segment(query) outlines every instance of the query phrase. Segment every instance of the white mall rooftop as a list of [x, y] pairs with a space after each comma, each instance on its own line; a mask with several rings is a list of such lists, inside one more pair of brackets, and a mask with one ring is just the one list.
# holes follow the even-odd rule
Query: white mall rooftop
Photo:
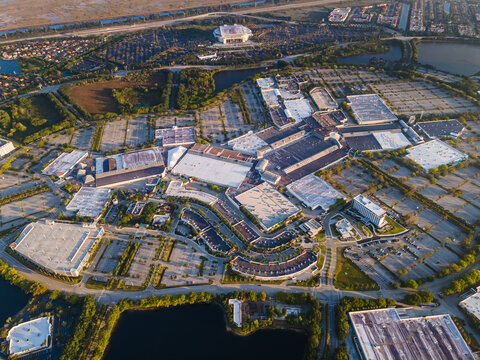
[[15, 355], [17, 356], [40, 350], [49, 347], [49, 338], [51, 337], [52, 329], [52, 324], [50, 323], [51, 317], [45, 317], [39, 318], [26, 322], [22, 323], [11, 328], [7, 336], [9, 356]]
[[288, 191], [294, 195], [294, 196], [308, 207], [314, 210], [320, 207], [325, 211], [329, 209], [331, 205], [335, 204], [336, 200], [340, 198], [344, 198], [344, 196], [320, 178], [312, 174], [310, 174], [288, 185], [287, 186]]
[[407, 157], [413, 160], [417, 163], [424, 169], [427, 171], [440, 166], [459, 162], [468, 157], [469, 156], [439, 140], [434, 140], [432, 141], [426, 142], [413, 147], [407, 150], [408, 152]]
[[203, 155], [196, 152], [188, 151], [172, 170], [172, 174], [179, 174], [194, 178], [213, 184], [238, 188], [244, 180], [252, 165], [247, 166], [246, 163], [235, 162], [234, 160], [228, 160], [208, 155]]
[[97, 228], [90, 224], [57, 223], [51, 220], [30, 223], [26, 226], [16, 241], [11, 245], [11, 248], [37, 265], [57, 274], [68, 276], [78, 276], [80, 272], [88, 260], [90, 251], [96, 242], [103, 234], [103, 228]]

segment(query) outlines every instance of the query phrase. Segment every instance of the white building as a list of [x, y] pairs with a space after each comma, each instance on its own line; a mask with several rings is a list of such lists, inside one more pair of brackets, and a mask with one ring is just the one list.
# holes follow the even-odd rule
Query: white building
[[480, 320], [480, 287], [477, 287], [477, 292], [473, 295], [466, 298], [465, 300], [461, 301], [459, 305], [464, 308], [471, 314], [479, 320]]
[[8, 343], [8, 356], [20, 356], [45, 349], [50, 347], [52, 342], [51, 337], [52, 331], [53, 317], [47, 316], [22, 323], [11, 328], [9, 331], [6, 339]]
[[213, 34], [217, 40], [219, 42], [223, 44], [229, 44], [242, 43], [247, 42], [252, 35], [252, 31], [248, 28], [242, 25], [233, 24], [235, 25], [223, 25], [218, 28], [214, 30]]
[[241, 327], [242, 323], [242, 306], [241, 308], [242, 303], [243, 302], [237, 299], [229, 299], [229, 305], [233, 305], [233, 320], [235, 324], [239, 327]]
[[344, 218], [340, 219], [335, 225], [337, 230], [340, 234], [343, 239], [348, 239], [352, 237], [353, 235], [353, 227], [351, 223], [347, 220]]
[[2, 157], [15, 150], [13, 143], [10, 141], [3, 139], [0, 138], [0, 157]]
[[353, 208], [358, 211], [361, 215], [365, 216], [371, 223], [378, 227], [382, 227], [385, 223], [386, 211], [366, 197], [360, 194], [353, 199]]

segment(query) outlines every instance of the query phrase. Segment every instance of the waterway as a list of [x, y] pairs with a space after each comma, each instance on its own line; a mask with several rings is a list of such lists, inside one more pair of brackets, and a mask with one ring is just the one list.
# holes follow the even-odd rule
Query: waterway
[[27, 304], [29, 297], [19, 288], [13, 286], [2, 278], [0, 278], [0, 292], [1, 296], [0, 305], [0, 328], [4, 324], [6, 319], [15, 315], [19, 311]]
[[357, 55], [353, 56], [341, 57], [338, 58], [338, 64], [352, 64], [354, 65], [369, 64], [370, 59], [374, 58], [374, 57], [383, 59], [389, 61], [397, 61], [401, 59], [402, 55], [402, 51], [400, 46], [396, 45], [390, 45], [390, 50], [384, 53], [366, 54]]
[[471, 75], [475, 74], [480, 71], [480, 45], [462, 43], [444, 42], [423, 42], [418, 43], [418, 62], [424, 64], [428, 64], [433, 66], [440, 70], [446, 71], [454, 74]]
[[260, 330], [248, 336], [239, 336], [227, 331], [223, 311], [218, 305], [195, 305], [143, 311], [128, 311], [122, 315], [112, 335], [111, 341], [103, 360], [126, 360], [136, 359], [149, 360], [166, 359], [225, 360], [265, 360], [269, 359], [282, 360], [301, 360], [305, 354], [307, 338], [304, 333], [288, 330]]
[[225, 90], [229, 88], [233, 85], [241, 82], [242, 81], [247, 79], [248, 77], [256, 75], [269, 69], [265, 67], [260, 68], [256, 68], [235, 70], [227, 70], [218, 72], [213, 75], [213, 79], [215, 83], [215, 88], [217, 93]]
[[0, 73], [3, 74], [14, 74], [19, 75], [20, 73], [19, 65], [17, 60], [0, 60]]

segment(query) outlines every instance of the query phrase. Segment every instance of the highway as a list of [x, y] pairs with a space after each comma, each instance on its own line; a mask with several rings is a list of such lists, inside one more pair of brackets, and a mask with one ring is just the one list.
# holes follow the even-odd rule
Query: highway
[[282, 20], [273, 19], [250, 15], [260, 13], [287, 10], [292, 9], [327, 5], [333, 3], [337, 4], [339, 0], [316, 0], [311, 1], [281, 5], [276, 5], [229, 12], [214, 12], [174, 19], [162, 20], [142, 23], [138, 23], [130, 25], [114, 25], [97, 28], [62, 32], [40, 36], [36, 36], [18, 39], [4, 40], [0, 41], [0, 44], [5, 44], [33, 40], [49, 39], [67, 37], [82, 37], [107, 35], [132, 32], [173, 25], [179, 23], [189, 22], [195, 20], [235, 15], [242, 16], [264, 20], [270, 22], [277, 22]]

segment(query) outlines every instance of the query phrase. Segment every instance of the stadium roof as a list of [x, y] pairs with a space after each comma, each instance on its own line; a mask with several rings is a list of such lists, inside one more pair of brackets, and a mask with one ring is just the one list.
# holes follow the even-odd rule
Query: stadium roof
[[340, 198], [344, 198], [344, 196], [320, 178], [312, 174], [310, 174], [288, 185], [287, 188], [293, 195], [311, 209], [316, 209], [320, 207], [327, 212], [331, 205], [335, 204], [336, 200]]
[[358, 340], [364, 358], [370, 360], [398, 360], [451, 359], [474, 360], [475, 358], [452, 319], [449, 315], [437, 315], [412, 318], [400, 318], [396, 309], [392, 308], [351, 312], [349, 316]]

